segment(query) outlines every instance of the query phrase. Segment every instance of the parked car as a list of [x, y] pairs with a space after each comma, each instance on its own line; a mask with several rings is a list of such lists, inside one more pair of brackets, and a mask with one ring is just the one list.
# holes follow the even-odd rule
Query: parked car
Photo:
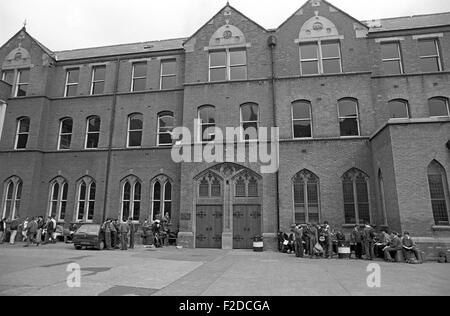
[[80, 227], [84, 224], [80, 222], [73, 222], [75, 223], [66, 224], [66, 225], [64, 228], [63, 235], [65, 244], [66, 243], [73, 243], [73, 236], [74, 234], [78, 229]]
[[73, 235], [73, 241], [75, 249], [79, 250], [83, 248], [83, 247], [88, 248], [93, 248], [99, 250], [103, 250], [105, 247], [105, 242], [104, 233], [101, 229], [101, 225], [95, 224], [83, 224]]

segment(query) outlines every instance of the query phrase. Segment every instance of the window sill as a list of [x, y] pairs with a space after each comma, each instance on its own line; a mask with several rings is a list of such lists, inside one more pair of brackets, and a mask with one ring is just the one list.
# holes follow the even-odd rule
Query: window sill
[[432, 225], [432, 230], [437, 231], [450, 231], [450, 225], [446, 226], [440, 225], [434, 225], [433, 227]]
[[353, 228], [358, 225], [360, 224], [355, 224], [357, 223], [353, 224], [344, 224], [343, 223], [342, 228]]

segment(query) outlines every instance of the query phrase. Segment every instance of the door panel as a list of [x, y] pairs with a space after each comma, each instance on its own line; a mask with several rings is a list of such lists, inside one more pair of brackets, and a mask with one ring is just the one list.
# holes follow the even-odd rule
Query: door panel
[[234, 205], [233, 212], [233, 249], [253, 249], [253, 238], [257, 235], [261, 235], [261, 205]]
[[196, 248], [222, 248], [223, 215], [223, 209], [222, 205], [197, 205], [196, 220]]

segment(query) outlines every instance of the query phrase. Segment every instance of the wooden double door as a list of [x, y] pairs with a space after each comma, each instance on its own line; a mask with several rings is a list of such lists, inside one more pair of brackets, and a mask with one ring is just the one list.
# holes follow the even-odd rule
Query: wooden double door
[[235, 204], [233, 207], [233, 249], [253, 249], [253, 240], [255, 236], [260, 236], [262, 231], [262, 220], [261, 205], [257, 205]]
[[196, 218], [196, 248], [215, 248], [222, 249], [223, 216], [223, 205], [197, 205]]

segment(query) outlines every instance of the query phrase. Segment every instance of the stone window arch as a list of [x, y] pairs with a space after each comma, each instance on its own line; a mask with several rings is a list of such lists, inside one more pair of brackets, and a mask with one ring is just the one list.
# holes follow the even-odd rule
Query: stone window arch
[[77, 181], [77, 203], [75, 215], [75, 221], [80, 222], [93, 222], [95, 213], [96, 193], [97, 186], [95, 181], [91, 176], [86, 176]]
[[62, 177], [58, 176], [50, 182], [49, 198], [48, 209], [47, 215], [55, 219], [59, 222], [64, 222], [66, 215], [67, 210], [68, 190], [68, 183], [66, 179]]
[[293, 184], [294, 210], [294, 217], [295, 223], [301, 224], [302, 223], [319, 223], [320, 219], [320, 209], [319, 186], [319, 178], [312, 172], [306, 169], [304, 169], [296, 174], [293, 178]]
[[133, 175], [131, 175], [121, 180], [121, 204], [120, 217], [123, 221], [127, 221], [130, 217], [134, 221], [139, 221], [141, 212], [142, 188], [142, 183], [139, 178]]
[[446, 226], [450, 225], [449, 218], [449, 208], [450, 204], [449, 189], [447, 177], [446, 172], [444, 168], [440, 163], [435, 160], [433, 160], [428, 166], [427, 172], [431, 203], [434, 220], [436, 225], [441, 226], [445, 225]]
[[346, 172], [342, 177], [344, 207], [345, 224], [362, 224], [371, 222], [370, 196], [369, 191], [369, 176], [362, 171], [356, 168], [353, 168]]
[[23, 181], [18, 176], [13, 176], [6, 180], [4, 184], [3, 203], [2, 214], [2, 218], [13, 219], [20, 214], [21, 198], [22, 197]]
[[152, 202], [151, 217], [153, 220], [160, 219], [167, 213], [169, 214], [169, 217], [172, 217], [172, 206], [173, 186], [173, 182], [170, 178], [165, 175], [160, 175], [151, 180], [151, 186], [152, 190], [151, 192], [152, 198]]
[[222, 196], [222, 179], [216, 174], [212, 172], [208, 172], [200, 177], [197, 181], [198, 181], [198, 188], [199, 198], [218, 198]]

